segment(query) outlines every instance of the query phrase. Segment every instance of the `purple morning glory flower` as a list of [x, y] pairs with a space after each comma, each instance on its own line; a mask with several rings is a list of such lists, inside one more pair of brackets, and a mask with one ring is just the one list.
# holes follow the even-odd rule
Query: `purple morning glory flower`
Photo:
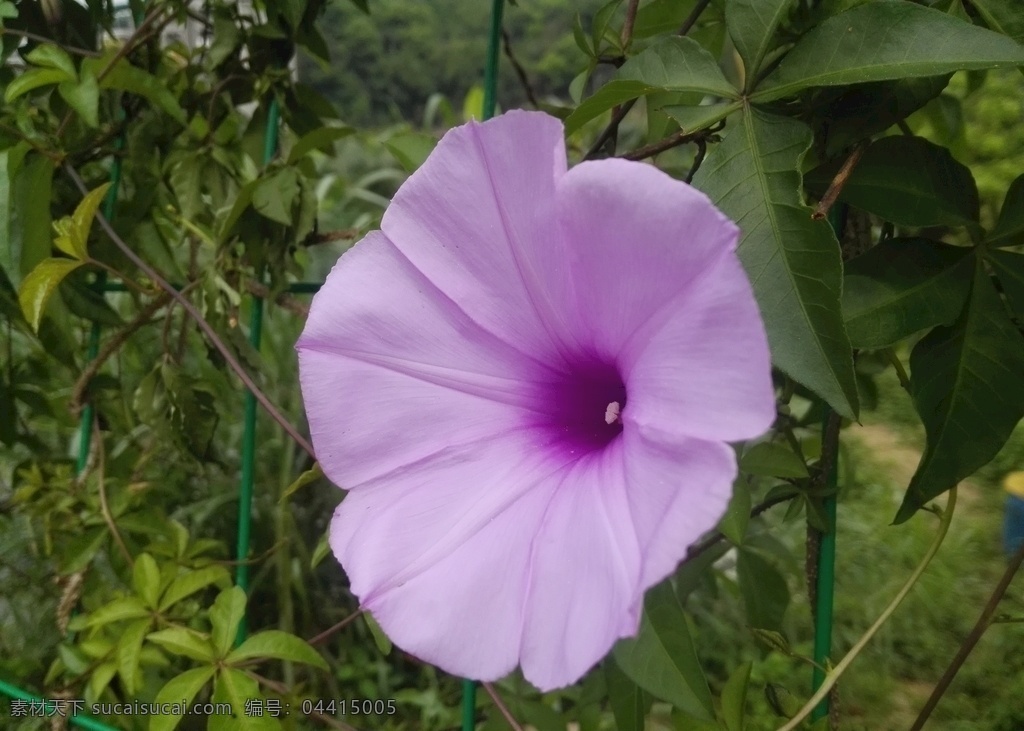
[[734, 252], [739, 231], [702, 193], [647, 164], [614, 159], [582, 163], [568, 171], [561, 123], [543, 113], [511, 112], [487, 122], [453, 128], [395, 195], [381, 226], [344, 254], [317, 295], [298, 347], [303, 396], [319, 461], [330, 480], [349, 490], [332, 521], [329, 541], [361, 602], [399, 647], [452, 673], [492, 681], [520, 664], [527, 679], [544, 691], [572, 683], [603, 657], [618, 638], [636, 634], [644, 590], [668, 576], [697, 537], [715, 526], [726, 506], [737, 467], [729, 442], [759, 436], [775, 416], [768, 346], [750, 285]]

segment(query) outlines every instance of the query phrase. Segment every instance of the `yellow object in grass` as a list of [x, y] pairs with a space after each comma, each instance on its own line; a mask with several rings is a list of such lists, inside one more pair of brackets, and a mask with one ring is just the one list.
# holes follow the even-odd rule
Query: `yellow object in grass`
[[1024, 498], [1024, 471], [1016, 471], [1007, 474], [1002, 483], [1005, 490], [1009, 493], [1020, 498]]

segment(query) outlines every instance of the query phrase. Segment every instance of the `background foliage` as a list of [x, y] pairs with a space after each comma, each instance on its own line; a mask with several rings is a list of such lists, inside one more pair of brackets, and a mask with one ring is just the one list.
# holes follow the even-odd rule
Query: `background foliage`
[[[1, 2], [4, 106], [0, 114], [0, 443], [0, 677], [48, 697], [105, 701], [189, 699], [231, 702], [233, 716], [106, 717], [116, 728], [318, 728], [343, 722], [359, 728], [446, 729], [458, 724], [459, 682], [404, 656], [363, 616], [319, 639], [358, 606], [322, 537], [341, 492], [318, 478], [312, 462], [280, 426], [260, 412], [250, 555], [235, 557], [245, 390], [231, 369], [236, 360], [292, 424], [302, 424], [293, 349], [307, 305], [288, 285], [321, 279], [346, 246], [377, 224], [392, 193], [448, 127], [480, 114], [488, 7], [477, 0], [271, 1], [259, 3], [154, 1], [116, 10], [105, 2]], [[513, 716], [539, 729], [669, 728], [774, 729], [806, 699], [813, 631], [806, 587], [805, 541], [827, 527], [828, 413], [841, 415], [836, 661], [879, 613], [922, 555], [936, 528], [924, 506], [963, 479], [960, 514], [937, 562], [840, 685], [835, 704], [842, 729], [908, 727], [1000, 574], [998, 483], [1024, 456], [1018, 422], [1024, 411], [1024, 258], [1024, 151], [1018, 122], [1024, 112], [1024, 25], [1013, 0], [712, 0], [652, 0], [633, 3], [521, 0], [507, 8], [499, 98], [503, 107], [536, 106], [565, 119], [572, 160], [618, 154], [647, 159], [704, 190], [744, 228], [740, 253], [766, 318], [777, 373], [780, 419], [761, 443], [743, 446], [734, 500], [720, 527], [667, 583], [649, 592], [643, 629], [575, 687], [541, 696], [515, 675], [497, 685]], [[1010, 730], [1021, 727], [1019, 624], [993, 627], [935, 714], [935, 728]], [[841, 236], [812, 212], [850, 155], [858, 156], [834, 211], [848, 210]], [[195, 313], [169, 298], [149, 271], [116, 246], [96, 221], [101, 213], [141, 260], [184, 292]], [[269, 299], [259, 348], [250, 344], [254, 294]], [[480, 729], [504, 728], [501, 715], [484, 695], [478, 700]], [[291, 716], [246, 714], [246, 699], [281, 702]], [[326, 700], [395, 700], [352, 712]], [[46, 728], [51, 719], [11, 718], [12, 729]], [[248, 595], [232, 585], [242, 565], [250, 574]], [[267, 144], [276, 111], [281, 115], [279, 144]], [[1012, 590], [1004, 610], [1020, 612], [1021, 592]], [[225, 350], [196, 325], [201, 315]], [[103, 282], [124, 284], [104, 297]], [[91, 351], [93, 322], [103, 329]]]

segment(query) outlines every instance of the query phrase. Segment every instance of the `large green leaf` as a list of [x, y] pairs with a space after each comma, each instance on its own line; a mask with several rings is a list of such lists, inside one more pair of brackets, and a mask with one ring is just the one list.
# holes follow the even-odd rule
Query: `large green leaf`
[[1008, 189], [997, 222], [988, 238], [988, 243], [997, 246], [1007, 246], [1024, 244], [1024, 173], [1013, 180]]
[[214, 651], [209, 638], [197, 631], [184, 627], [170, 627], [148, 634], [147, 640], [161, 646], [173, 654], [182, 656], [213, 665], [214, 660]]
[[[115, 89], [137, 95], [146, 99], [183, 125], [187, 122], [186, 113], [175, 96], [161, 80], [142, 69], [131, 65], [128, 61], [121, 59], [109, 70], [100, 83], [100, 89]], [[83, 72], [88, 71], [99, 72], [109, 60], [105, 57], [101, 59], [89, 59], [82, 64]]]
[[727, 0], [725, 10], [726, 23], [731, 38], [745, 65], [745, 90], [752, 87], [779, 25], [792, 5], [794, 0]]
[[[49, 256], [51, 248], [51, 209], [54, 162], [41, 154], [29, 151], [12, 172], [11, 187], [10, 228], [7, 246], [0, 246], [8, 257], [6, 270], [15, 286], [20, 284], [23, 276], [27, 274], [39, 263]], [[9, 164], [13, 164], [14, 151], [13, 147], [9, 159]]]
[[[176, 676], [170, 680], [160, 689], [155, 699], [156, 703], [180, 704], [187, 707], [199, 692], [211, 679], [215, 671], [215, 667], [209, 666], [190, 669]], [[167, 713], [150, 717], [149, 731], [174, 731], [184, 714]]]
[[991, 29], [1013, 38], [1020, 43], [1024, 43], [1024, 13], [1019, 0], [971, 0], [971, 4], [979, 13], [987, 26]]
[[941, 94], [948, 84], [952, 74], [874, 82], [821, 90], [813, 98], [813, 118], [817, 121], [821, 131], [820, 138], [824, 141], [823, 158], [827, 159], [839, 155], [853, 144], [884, 131], [923, 107]]
[[250, 637], [228, 655], [225, 661], [229, 663], [236, 663], [253, 658], [270, 658], [308, 664], [325, 670], [329, 669], [321, 655], [302, 639], [289, 633], [277, 630], [266, 630]]
[[161, 579], [158, 565], [151, 555], [147, 553], [142, 553], [136, 558], [133, 568], [133, 587], [136, 593], [148, 607], [156, 609], [161, 587]]
[[936, 328], [913, 349], [910, 361], [911, 370], [910, 391], [926, 431], [926, 449], [894, 522], [903, 522], [929, 501], [952, 487], [991, 460], [1005, 443], [1018, 421], [1024, 416], [1024, 338], [1010, 319], [979, 258], [976, 266], [969, 300], [961, 316], [952, 326]]
[[268, 715], [257, 715], [247, 709], [247, 701], [262, 703], [263, 696], [256, 681], [242, 671], [231, 668], [224, 668], [217, 674], [214, 685], [213, 702], [231, 703], [233, 715], [219, 714], [211, 716], [206, 731], [275, 731], [281, 728], [280, 720]]
[[608, 658], [604, 664], [605, 677], [609, 703], [614, 717], [617, 731], [644, 731], [645, 725], [644, 720], [650, 705], [650, 697], [623, 672], [612, 658]]
[[66, 51], [56, 46], [48, 44], [43, 44], [38, 46], [26, 55], [26, 60], [36, 66], [63, 70], [68, 77], [73, 78], [78, 74], [73, 61]]
[[[944, 225], [977, 227], [980, 206], [978, 190], [970, 170], [952, 157], [948, 150], [923, 138], [897, 135], [882, 138], [870, 144], [850, 175], [840, 194], [840, 200], [899, 225], [917, 227]], [[807, 187], [820, 195], [825, 192], [844, 161], [838, 159], [807, 174]]]
[[19, 75], [7, 85], [4, 96], [7, 103], [11, 102], [23, 95], [40, 87], [57, 84], [75, 79], [74, 75], [68, 75], [65, 70], [54, 68], [32, 68]]
[[603, 86], [581, 104], [565, 121], [566, 131], [569, 135], [591, 119], [619, 104], [657, 91], [694, 92], [731, 99], [739, 98], [738, 92], [728, 81], [709, 52], [692, 39], [684, 37], [671, 37], [659, 41], [625, 63], [619, 70], [613, 80]]
[[44, 311], [55, 289], [68, 274], [82, 265], [82, 261], [62, 258], [48, 258], [39, 263], [25, 278], [19, 289], [18, 298], [25, 317], [34, 330], [38, 331]]
[[713, 704], [710, 692], [690, 635], [685, 614], [669, 582], [664, 582], [648, 591], [644, 605], [644, 613], [639, 634], [635, 639], [624, 639], [616, 644], [613, 651], [615, 660], [626, 675], [638, 685], [658, 698], [668, 701], [681, 710], [698, 718], [709, 720], [713, 717]]
[[204, 588], [212, 584], [226, 585], [230, 578], [228, 573], [224, 567], [215, 565], [188, 571], [174, 579], [167, 588], [159, 602], [159, 609], [163, 611]]
[[847, 263], [843, 291], [843, 312], [851, 342], [856, 348], [880, 348], [889, 346], [919, 331], [939, 325], [950, 325], [962, 311], [971, 285], [973, 257], [969, 255], [972, 250], [925, 239], [911, 238], [888, 240]]
[[292, 164], [297, 162], [304, 156], [314, 150], [329, 151], [333, 150], [333, 143], [354, 133], [355, 129], [349, 126], [334, 127], [330, 126], [324, 126], [309, 132], [297, 141], [289, 153], [287, 163]]
[[737, 579], [744, 604], [749, 625], [753, 628], [781, 631], [783, 619], [790, 601], [790, 593], [784, 576], [772, 563], [753, 550], [741, 548], [737, 556]]
[[239, 587], [235, 586], [220, 592], [209, 612], [212, 628], [211, 639], [219, 657], [226, 655], [235, 639], [238, 627], [245, 614], [246, 600], [246, 593]]
[[58, 86], [59, 93], [68, 105], [76, 112], [87, 126], [95, 128], [99, 125], [98, 113], [99, 93], [99, 88], [96, 77], [91, 74], [83, 74], [80, 80], [65, 81]]
[[989, 250], [986, 254], [986, 258], [998, 278], [1011, 309], [1013, 313], [1019, 317], [1024, 317], [1024, 255], [1020, 254], [997, 250]]
[[811, 220], [811, 211], [801, 201], [800, 163], [811, 142], [810, 130], [800, 122], [751, 109], [742, 116], [720, 144], [712, 150], [694, 180], [694, 185], [708, 194], [718, 207], [738, 223], [743, 235], [737, 252], [746, 270], [765, 321], [775, 365], [823, 397], [837, 411], [851, 418], [857, 413], [858, 403], [851, 347], [845, 331], [840, 308], [841, 260], [839, 245], [828, 223]]
[[892, 79], [938, 75], [958, 70], [1024, 66], [1024, 47], [1003, 35], [977, 27], [942, 12], [903, 0], [876, 0], [831, 17], [806, 33], [750, 98], [765, 101], [792, 95], [808, 87], [840, 85]]

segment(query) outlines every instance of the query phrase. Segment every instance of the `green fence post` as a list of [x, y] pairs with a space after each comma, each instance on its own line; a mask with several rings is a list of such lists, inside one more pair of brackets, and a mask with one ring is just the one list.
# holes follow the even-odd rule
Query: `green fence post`
[[[248, 593], [249, 585], [249, 574], [248, 557], [251, 534], [251, 517], [255, 470], [257, 401], [254, 394], [247, 390], [245, 397], [238, 518], [238, 535], [236, 549], [236, 585]], [[275, 95], [270, 101], [264, 139], [263, 166], [267, 166], [275, 154], [278, 144], [278, 130], [280, 118], [280, 108]], [[261, 341], [264, 303], [261, 297], [253, 297], [248, 340], [255, 350], [260, 350]], [[247, 611], [239, 625], [235, 642], [240, 645], [247, 635]]]

